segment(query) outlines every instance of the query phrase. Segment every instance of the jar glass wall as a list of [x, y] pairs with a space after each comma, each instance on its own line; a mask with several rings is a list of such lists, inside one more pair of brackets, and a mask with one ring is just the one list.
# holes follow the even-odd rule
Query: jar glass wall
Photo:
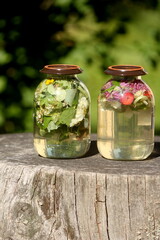
[[41, 71], [41, 72], [46, 74], [46, 78], [39, 84], [35, 92], [34, 105], [34, 146], [40, 156], [52, 158], [75, 158], [83, 156], [89, 150], [90, 144], [90, 96], [87, 87], [78, 79], [77, 75], [83, 71], [76, 65], [54, 64], [45, 66]]
[[148, 85], [141, 79], [141, 75], [147, 74], [141, 66], [116, 65], [115, 66], [111, 66], [104, 72], [113, 76], [102, 88], [98, 98], [98, 121], [97, 132], [98, 138], [97, 143], [98, 149], [102, 156], [109, 159], [126, 160], [142, 160], [147, 158], [151, 153], [154, 147], [154, 97], [152, 92]]

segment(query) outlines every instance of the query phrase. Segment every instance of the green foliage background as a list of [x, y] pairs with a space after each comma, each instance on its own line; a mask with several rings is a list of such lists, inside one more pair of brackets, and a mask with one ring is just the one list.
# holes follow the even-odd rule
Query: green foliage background
[[21, 132], [32, 131], [32, 110], [34, 90], [43, 77], [38, 71], [45, 65], [49, 64], [62, 63], [75, 64], [80, 66], [84, 71], [79, 77], [86, 85], [91, 93], [92, 107], [92, 132], [96, 132], [97, 114], [97, 98], [100, 88], [109, 78], [103, 71], [110, 65], [115, 64], [131, 64], [143, 66], [149, 73], [142, 78], [147, 82], [154, 92], [156, 103], [156, 134], [160, 134], [160, 96], [159, 92], [160, 70], [160, 0], [148, 0], [144, 1], [136, 0], [68, 0], [29, 0], [27, 1], [6, 1], [0, 10], [0, 117], [0, 133]]

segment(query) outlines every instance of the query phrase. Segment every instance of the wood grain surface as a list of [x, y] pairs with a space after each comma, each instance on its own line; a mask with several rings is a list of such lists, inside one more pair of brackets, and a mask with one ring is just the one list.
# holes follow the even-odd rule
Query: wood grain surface
[[49, 159], [38, 156], [33, 147], [32, 133], [24, 133], [22, 134], [5, 134], [0, 135], [0, 240], [160, 240], [160, 137], [155, 137], [155, 148], [152, 154], [147, 160], [139, 161], [120, 161], [108, 160], [101, 157], [97, 150], [96, 141], [96, 135], [92, 135], [92, 142], [90, 150], [87, 155], [82, 158], [76, 159]]

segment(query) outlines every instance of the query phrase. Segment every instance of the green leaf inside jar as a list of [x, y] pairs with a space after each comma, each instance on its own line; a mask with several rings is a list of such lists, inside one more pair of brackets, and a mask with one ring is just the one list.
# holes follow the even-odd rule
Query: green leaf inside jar
[[[37, 89], [37, 91], [35, 94], [35, 106], [37, 111], [37, 115], [41, 116], [37, 121], [37, 126], [39, 127], [39, 131], [41, 136], [47, 136], [54, 133], [54, 138], [60, 141], [64, 140], [71, 135], [77, 135], [78, 130], [79, 126], [83, 121], [79, 122], [74, 127], [70, 127], [71, 120], [74, 119], [79, 101], [84, 95], [88, 102], [88, 98], [82, 87], [76, 83], [71, 82], [64, 80], [54, 80], [46, 84], [42, 83]], [[88, 111], [86, 108], [86, 114]]]

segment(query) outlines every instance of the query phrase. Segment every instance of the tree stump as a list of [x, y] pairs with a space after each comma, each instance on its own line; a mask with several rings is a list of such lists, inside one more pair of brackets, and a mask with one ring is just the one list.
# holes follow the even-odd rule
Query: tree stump
[[90, 151], [85, 157], [77, 159], [49, 159], [43, 158], [37, 155], [33, 148], [33, 143], [32, 134], [28, 133], [22, 134], [12, 134], [0, 135], [0, 232], [0, 240], [160, 240], [160, 141], [160, 137], [155, 137], [155, 149], [151, 156], [145, 161], [118, 161], [108, 160], [101, 157], [96, 148], [96, 135], [92, 135], [92, 143]]

